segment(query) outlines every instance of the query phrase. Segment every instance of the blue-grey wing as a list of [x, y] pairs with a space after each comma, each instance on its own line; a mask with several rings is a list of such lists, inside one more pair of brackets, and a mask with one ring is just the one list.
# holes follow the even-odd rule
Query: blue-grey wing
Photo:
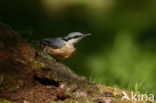
[[62, 48], [65, 44], [65, 40], [64, 42], [63, 38], [48, 38], [41, 40], [41, 44], [42, 43], [45, 45], [50, 46], [54, 48]]

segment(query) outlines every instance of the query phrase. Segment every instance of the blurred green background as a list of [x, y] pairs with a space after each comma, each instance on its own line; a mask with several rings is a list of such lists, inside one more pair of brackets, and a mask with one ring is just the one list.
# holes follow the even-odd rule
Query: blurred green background
[[71, 32], [77, 31], [84, 33], [90, 33], [93, 35], [81, 41], [78, 46], [78, 50], [77, 54], [69, 60], [62, 62], [72, 68], [77, 74], [84, 76], [88, 79], [104, 85], [130, 90], [137, 90], [143, 93], [152, 93], [156, 94], [156, 27], [156, 0], [0, 0], [0, 21], [8, 24], [14, 29], [25, 39], [34, 40], [38, 40], [49, 37], [64, 36]]

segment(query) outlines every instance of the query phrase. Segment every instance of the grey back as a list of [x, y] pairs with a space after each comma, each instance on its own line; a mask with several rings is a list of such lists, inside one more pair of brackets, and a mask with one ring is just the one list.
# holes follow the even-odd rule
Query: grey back
[[59, 38], [46, 38], [42, 40], [41, 41], [42, 44], [53, 47], [54, 48], [62, 48], [65, 44], [65, 42], [62, 37], [57, 37]]

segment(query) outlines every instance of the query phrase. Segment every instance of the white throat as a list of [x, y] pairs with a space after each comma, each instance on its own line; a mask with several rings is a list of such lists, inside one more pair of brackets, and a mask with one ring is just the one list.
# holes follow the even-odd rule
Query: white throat
[[72, 39], [68, 41], [70, 43], [74, 45], [75, 45], [82, 39], [78, 38], [76, 39]]

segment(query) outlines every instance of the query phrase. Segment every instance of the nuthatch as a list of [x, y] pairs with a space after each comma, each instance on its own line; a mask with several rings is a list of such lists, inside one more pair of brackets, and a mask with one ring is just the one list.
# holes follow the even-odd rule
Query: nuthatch
[[50, 55], [56, 59], [58, 61], [64, 60], [69, 58], [73, 56], [75, 54], [76, 50], [75, 45], [76, 47], [76, 45], [81, 39], [90, 35], [92, 34], [83, 34], [79, 32], [73, 32], [69, 34], [65, 37], [48, 38], [35, 42], [44, 49], [44, 52]]

